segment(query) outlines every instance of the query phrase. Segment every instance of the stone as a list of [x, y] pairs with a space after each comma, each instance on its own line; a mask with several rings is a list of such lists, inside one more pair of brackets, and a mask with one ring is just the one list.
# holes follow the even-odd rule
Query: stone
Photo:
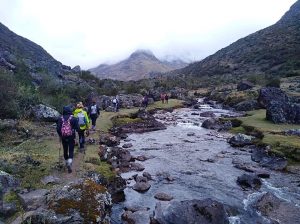
[[246, 90], [251, 89], [255, 86], [254, 84], [248, 81], [244, 80], [242, 81], [239, 83], [238, 82], [237, 89], [238, 91], [242, 91]]
[[131, 143], [125, 143], [127, 144], [123, 144], [122, 147], [125, 148], [130, 148], [134, 145]]
[[200, 113], [200, 116], [203, 117], [212, 117], [212, 118], [217, 116], [213, 113], [215, 112], [209, 111], [207, 111], [205, 112]]
[[100, 136], [99, 141], [99, 143], [107, 146], [110, 147], [119, 145], [120, 141], [120, 138], [114, 135], [108, 134], [103, 134], [103, 132]]
[[147, 182], [136, 182], [138, 183], [134, 184], [132, 188], [136, 191], [141, 192], [141, 193], [144, 192], [148, 191], [150, 189], [151, 185]]
[[212, 224], [227, 224], [229, 223], [224, 206], [220, 203], [214, 200], [208, 198], [203, 200], [197, 200], [177, 201], [173, 200], [164, 205], [160, 202], [156, 203], [154, 219], [161, 224], [166, 224], [170, 223], [175, 224], [191, 223]]
[[[80, 179], [68, 185], [58, 188], [52, 189], [50, 193], [47, 196], [47, 203], [48, 207], [52, 210], [57, 213], [61, 213], [63, 211], [64, 216], [81, 221], [75, 223], [83, 223], [83, 221], [86, 223], [110, 223], [110, 213], [112, 205], [111, 197], [105, 186], [98, 184], [94, 178], [87, 178], [83, 179]], [[74, 223], [69, 221], [64, 223]]]
[[72, 72], [79, 73], [81, 73], [81, 67], [78, 65], [72, 68]]
[[[8, 202], [10, 203], [4, 202], [0, 200], [0, 217], [7, 218], [8, 218], [12, 216], [18, 212], [18, 210], [17, 203], [15, 202]], [[1, 219], [0, 222], [1, 224]]]
[[260, 164], [261, 166], [269, 168], [273, 170], [286, 170], [288, 163], [286, 158], [282, 157], [278, 157], [274, 155], [269, 155], [269, 151], [261, 148], [256, 148], [258, 149], [254, 149], [251, 155], [251, 159], [256, 162]]
[[127, 223], [134, 224], [150, 224], [150, 219], [149, 212], [145, 211], [138, 211], [134, 212], [130, 211], [125, 211], [122, 215], [122, 219], [126, 221]]
[[144, 155], [139, 155], [141, 156], [137, 156], [135, 159], [139, 161], [146, 161], [148, 158]]
[[151, 174], [147, 172], [143, 172], [143, 174], [142, 175], [148, 179], [146, 180], [152, 180], [152, 178]]
[[268, 192], [269, 193], [266, 193], [259, 199], [257, 201], [253, 206], [257, 211], [261, 213], [261, 215], [277, 223], [282, 223], [289, 224], [300, 223], [300, 210], [299, 206], [297, 206], [289, 202], [290, 201], [283, 200]]
[[5, 193], [9, 191], [9, 190], [13, 190], [20, 186], [20, 181], [11, 175], [5, 172], [0, 170], [0, 184], [1, 188], [0, 189], [0, 193]]
[[220, 119], [212, 118], [211, 118], [206, 120], [202, 123], [201, 127], [202, 126], [203, 128], [210, 129], [211, 129], [219, 131], [227, 131], [232, 128], [232, 125], [230, 121], [223, 121], [225, 122], [218, 120]]
[[243, 175], [238, 177], [237, 179], [237, 183], [242, 187], [245, 188], [249, 188], [257, 190], [261, 187], [262, 183], [260, 179], [254, 174], [243, 174]]
[[261, 89], [260, 88], [259, 93], [258, 102], [261, 107], [266, 108], [267, 108], [271, 101], [289, 102], [290, 100], [290, 99], [281, 89], [273, 87], [265, 87]]
[[60, 114], [58, 111], [52, 108], [42, 104], [40, 104], [38, 105], [33, 107], [31, 112], [34, 119], [39, 120], [37, 121], [55, 122], [58, 120], [61, 115]]
[[18, 121], [13, 119], [0, 119], [0, 131], [9, 131], [13, 130], [17, 128]]
[[147, 182], [148, 180], [146, 177], [142, 176], [137, 176], [134, 178], [136, 182]]
[[231, 146], [236, 147], [243, 147], [247, 145], [250, 145], [255, 144], [253, 142], [255, 138], [254, 137], [239, 133], [239, 134], [236, 135], [230, 138], [229, 141], [228, 141]]
[[187, 133], [187, 136], [195, 136], [195, 133], [194, 132], [191, 132]]
[[60, 178], [53, 176], [46, 176], [42, 178], [41, 181], [44, 185], [53, 184], [59, 184], [61, 182]]
[[139, 163], [132, 163], [130, 164], [131, 170], [142, 171], [146, 168], [141, 164]]
[[155, 198], [161, 201], [170, 201], [174, 198], [173, 197], [165, 193], [161, 192], [157, 193], [154, 195], [154, 199]]
[[34, 210], [40, 207], [45, 204], [46, 195], [50, 192], [49, 191], [45, 189], [37, 189], [39, 190], [30, 191], [32, 192], [22, 194], [18, 194], [18, 198], [19, 197], [24, 208], [28, 211]]
[[237, 111], [249, 111], [259, 109], [260, 107], [257, 101], [258, 100], [246, 100], [244, 101], [243, 101], [233, 106]]

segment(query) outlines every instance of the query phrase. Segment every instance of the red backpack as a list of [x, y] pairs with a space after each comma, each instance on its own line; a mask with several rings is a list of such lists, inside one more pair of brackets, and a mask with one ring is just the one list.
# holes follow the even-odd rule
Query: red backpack
[[66, 121], [62, 116], [62, 124], [61, 131], [62, 137], [67, 137], [72, 136], [73, 133], [71, 125], [71, 122], [70, 122], [73, 116], [71, 115]]

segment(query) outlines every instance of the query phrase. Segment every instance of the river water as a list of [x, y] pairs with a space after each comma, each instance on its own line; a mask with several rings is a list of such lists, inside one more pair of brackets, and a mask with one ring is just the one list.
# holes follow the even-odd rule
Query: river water
[[[163, 112], [156, 114], [157, 119], [167, 124], [167, 129], [158, 131], [139, 134], [132, 134], [128, 137], [133, 146], [130, 150], [132, 155], [136, 156], [143, 155], [151, 159], [141, 162], [146, 168], [143, 172], [131, 172], [122, 174], [122, 177], [126, 179], [137, 173], [141, 175], [145, 171], [150, 173], [154, 180], [150, 181], [151, 187], [146, 193], [139, 193], [131, 188], [135, 181], [131, 181], [125, 191], [126, 199], [125, 201], [114, 206], [113, 209], [112, 223], [123, 223], [120, 217], [123, 212], [123, 208], [127, 206], [141, 206], [150, 208], [149, 213], [153, 212], [158, 201], [153, 197], [156, 193], [163, 192], [174, 197], [174, 199], [179, 201], [186, 200], [211, 198], [223, 203], [230, 215], [230, 223], [271, 223], [252, 208], [251, 204], [265, 192], [271, 192], [280, 198], [300, 206], [300, 191], [297, 185], [297, 181], [300, 177], [293, 174], [267, 170], [271, 175], [269, 179], [264, 179], [261, 189], [257, 191], [251, 190], [244, 191], [236, 182], [237, 177], [247, 172], [234, 167], [233, 160], [236, 160], [258, 166], [255, 162], [251, 161], [251, 155], [250, 150], [231, 147], [226, 141], [231, 135], [225, 132], [218, 132], [202, 128], [201, 125], [206, 118], [199, 116], [199, 112], [212, 111], [217, 116], [232, 116], [237, 115], [232, 112], [227, 110], [210, 108], [210, 106], [203, 104], [199, 110], [183, 108], [175, 110], [171, 113]], [[170, 175], [175, 180], [171, 182], [167, 181], [162, 176]]]

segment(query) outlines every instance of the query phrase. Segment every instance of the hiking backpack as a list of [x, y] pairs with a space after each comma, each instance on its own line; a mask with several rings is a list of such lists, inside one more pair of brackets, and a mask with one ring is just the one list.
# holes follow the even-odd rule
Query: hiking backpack
[[82, 110], [81, 112], [79, 112], [77, 116], [78, 116], [78, 123], [80, 127], [81, 125], [81, 127], [86, 125], [87, 121], [86, 122], [86, 118]]
[[97, 107], [98, 106], [95, 105], [91, 106], [91, 114], [97, 114]]
[[61, 131], [62, 137], [67, 137], [72, 136], [73, 132], [72, 130], [71, 123], [72, 116], [70, 116], [66, 121], [62, 116], [62, 124]]

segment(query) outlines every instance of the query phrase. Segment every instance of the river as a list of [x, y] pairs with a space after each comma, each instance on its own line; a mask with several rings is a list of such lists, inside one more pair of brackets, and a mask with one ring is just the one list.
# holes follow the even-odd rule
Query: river
[[[257, 166], [255, 162], [251, 161], [251, 149], [232, 148], [226, 141], [232, 135], [225, 132], [218, 132], [202, 128], [201, 124], [207, 118], [199, 116], [200, 111], [212, 111], [217, 116], [232, 116], [236, 115], [233, 111], [212, 108], [208, 105], [203, 104], [199, 110], [184, 108], [175, 110], [171, 113], [167, 112], [163, 112], [156, 114], [156, 118], [167, 124], [167, 129], [158, 131], [139, 134], [131, 134], [127, 137], [134, 146], [130, 149], [132, 156], [144, 155], [151, 159], [141, 162], [145, 167], [144, 172], [135, 172], [123, 173], [122, 177], [127, 179], [138, 173], [149, 172], [154, 179], [150, 181], [151, 187], [146, 193], [138, 193], [130, 187], [136, 182], [132, 181], [128, 181], [128, 186], [125, 191], [126, 199], [124, 202], [114, 205], [113, 209], [112, 224], [122, 223], [121, 216], [124, 207], [137, 205], [150, 208], [149, 213], [153, 212], [158, 201], [153, 197], [156, 193], [163, 192], [174, 197], [174, 200], [180, 201], [184, 200], [212, 198], [224, 204], [230, 216], [230, 223], [238, 224], [247, 223], [271, 223], [267, 219], [263, 217], [252, 208], [251, 204], [259, 197], [266, 192], [271, 192], [280, 198], [290, 202], [297, 206], [300, 205], [300, 192], [297, 183], [300, 177], [293, 174], [267, 170], [271, 174], [269, 179], [263, 179], [262, 187], [258, 191], [254, 190], [244, 190], [236, 183], [237, 177], [247, 172], [233, 167], [233, 160], [237, 160]], [[168, 182], [162, 177], [167, 175], [171, 176], [175, 181]]]

